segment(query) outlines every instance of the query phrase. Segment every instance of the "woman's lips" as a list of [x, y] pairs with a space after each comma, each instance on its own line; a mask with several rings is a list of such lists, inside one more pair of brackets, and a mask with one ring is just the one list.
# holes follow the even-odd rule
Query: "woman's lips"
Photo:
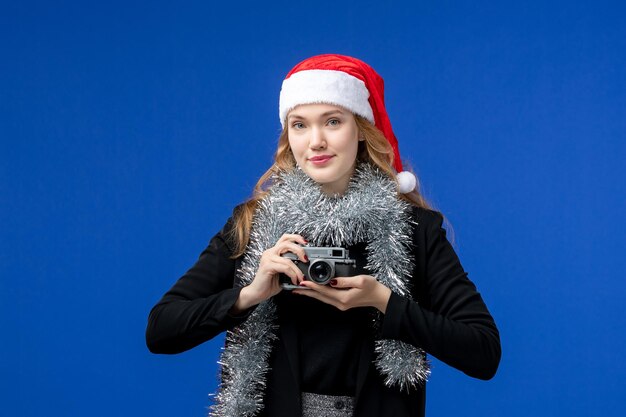
[[315, 165], [322, 165], [328, 162], [333, 156], [331, 155], [323, 155], [321, 156], [317, 156], [309, 158], [309, 161]]

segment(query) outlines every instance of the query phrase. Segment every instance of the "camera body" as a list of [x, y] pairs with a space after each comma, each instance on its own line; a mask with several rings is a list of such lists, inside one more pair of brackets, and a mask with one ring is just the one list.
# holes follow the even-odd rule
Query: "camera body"
[[[326, 285], [336, 276], [352, 276], [356, 275], [356, 260], [349, 258], [349, 250], [339, 247], [316, 247], [304, 246], [303, 248], [309, 260], [309, 263], [302, 262], [294, 253], [286, 252], [280, 256], [291, 259], [303, 273], [306, 279], [321, 285]], [[292, 289], [291, 282], [288, 277], [281, 277], [281, 281], [283, 288]]]

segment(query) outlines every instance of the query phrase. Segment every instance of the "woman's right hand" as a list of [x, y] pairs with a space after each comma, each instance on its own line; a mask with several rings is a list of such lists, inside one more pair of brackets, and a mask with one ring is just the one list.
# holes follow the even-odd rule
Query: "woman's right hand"
[[296, 254], [301, 261], [308, 262], [308, 259], [302, 246], [308, 242], [301, 236], [296, 234], [284, 234], [273, 247], [268, 249], [262, 254], [257, 272], [252, 282], [241, 290], [239, 297], [230, 312], [237, 314], [279, 293], [282, 289], [279, 280], [279, 274], [284, 274], [289, 277], [295, 286], [305, 279], [303, 274], [291, 259], [280, 256], [288, 251]]

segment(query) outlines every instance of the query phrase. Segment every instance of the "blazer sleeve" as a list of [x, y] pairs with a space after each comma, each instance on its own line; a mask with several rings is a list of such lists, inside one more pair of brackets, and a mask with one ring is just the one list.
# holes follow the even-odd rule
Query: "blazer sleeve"
[[416, 213], [418, 225], [414, 228], [414, 244], [415, 266], [413, 280], [414, 285], [413, 289], [414, 301], [392, 292], [385, 315], [382, 328], [382, 337], [400, 340], [420, 347], [433, 356], [473, 377], [484, 379], [491, 379], [496, 373], [501, 355], [499, 332], [493, 319], [475, 286], [468, 278], [454, 250], [446, 237], [446, 232], [442, 227], [443, 218], [440, 213], [422, 209], [416, 209]]
[[247, 315], [233, 316], [228, 313], [238, 298], [241, 288], [233, 286], [236, 268], [236, 261], [231, 259], [232, 251], [228, 243], [227, 233], [232, 225], [232, 217], [220, 231], [211, 239], [209, 245], [200, 255], [197, 261], [171, 288], [152, 309], [149, 314], [146, 332], [146, 344], [152, 353], [179, 353], [192, 348], [241, 323]]

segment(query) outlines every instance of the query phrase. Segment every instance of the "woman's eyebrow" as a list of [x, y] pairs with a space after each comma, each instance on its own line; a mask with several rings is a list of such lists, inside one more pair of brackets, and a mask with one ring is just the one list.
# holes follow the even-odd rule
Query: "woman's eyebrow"
[[[326, 117], [330, 115], [337, 114], [343, 115], [345, 113], [342, 111], [337, 109], [335, 110], [330, 110], [318, 116], [321, 118]], [[289, 114], [288, 119], [305, 119], [307, 118], [297, 114]]]
[[324, 117], [337, 113], [343, 115], [344, 113], [343, 111], [336, 109], [337, 110], [332, 110], [324, 113], [319, 117]]

